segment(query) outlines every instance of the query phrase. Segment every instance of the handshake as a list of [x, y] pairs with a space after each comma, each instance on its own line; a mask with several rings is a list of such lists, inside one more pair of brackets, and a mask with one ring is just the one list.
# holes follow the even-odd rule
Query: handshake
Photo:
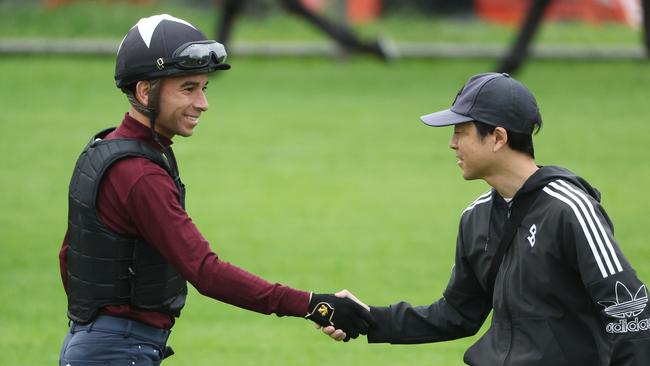
[[343, 290], [333, 295], [331, 294], [312, 294], [309, 305], [308, 312], [305, 318], [313, 321], [317, 324], [317, 328], [322, 328], [324, 333], [336, 340], [346, 342], [359, 336], [359, 334], [366, 335], [370, 327], [374, 326], [374, 320], [369, 311], [369, 307], [361, 302], [352, 294], [348, 290]]

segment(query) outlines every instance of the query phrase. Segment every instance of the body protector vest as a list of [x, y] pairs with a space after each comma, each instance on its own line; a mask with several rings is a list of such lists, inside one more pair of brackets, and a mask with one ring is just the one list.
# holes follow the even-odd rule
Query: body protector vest
[[184, 188], [176, 172], [164, 156], [141, 141], [132, 139], [102, 139], [114, 129], [108, 129], [97, 134], [85, 148], [77, 161], [70, 184], [69, 192], [67, 271], [68, 318], [81, 323], [90, 322], [96, 315], [98, 310], [104, 306], [130, 304], [142, 309], [160, 312], [178, 317], [184, 304], [187, 293], [186, 281], [149, 245], [140, 237], [128, 237], [110, 231], [100, 219], [96, 207], [96, 199], [102, 177], [110, 165], [119, 159], [127, 157], [144, 157], [164, 168], [174, 180], [180, 194], [180, 203], [184, 207]]

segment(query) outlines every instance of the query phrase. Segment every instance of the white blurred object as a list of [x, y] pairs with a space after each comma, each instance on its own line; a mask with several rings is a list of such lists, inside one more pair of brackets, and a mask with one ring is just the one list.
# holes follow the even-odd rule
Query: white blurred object
[[642, 23], [642, 13], [641, 0], [618, 0], [624, 12], [626, 24], [635, 28], [640, 28]]

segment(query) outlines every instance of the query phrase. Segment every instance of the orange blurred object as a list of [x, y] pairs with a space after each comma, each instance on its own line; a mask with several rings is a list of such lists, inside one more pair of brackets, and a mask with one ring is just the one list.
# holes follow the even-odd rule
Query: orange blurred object
[[381, 10], [381, 0], [347, 0], [347, 16], [349, 20], [353, 23], [362, 23], [371, 21], [375, 19], [380, 16]]
[[[580, 20], [598, 24], [604, 22], [618, 22], [625, 23], [631, 26], [638, 26], [637, 20], [631, 12], [634, 12], [634, 4], [635, 0], [553, 0], [545, 13], [544, 18], [551, 20]], [[523, 19], [533, 0], [475, 0], [476, 11], [480, 17], [486, 20], [504, 24], [519, 24]]]

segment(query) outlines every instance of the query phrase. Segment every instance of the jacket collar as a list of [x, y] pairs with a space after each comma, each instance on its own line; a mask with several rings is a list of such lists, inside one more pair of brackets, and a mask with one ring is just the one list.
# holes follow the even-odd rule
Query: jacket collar
[[[143, 124], [126, 113], [119, 127], [115, 131], [115, 136], [118, 137], [141, 140], [147, 142], [155, 147], [160, 148], [153, 137], [150, 127]], [[160, 134], [156, 133], [160, 142], [166, 147], [169, 147], [173, 142], [172, 140]]]

